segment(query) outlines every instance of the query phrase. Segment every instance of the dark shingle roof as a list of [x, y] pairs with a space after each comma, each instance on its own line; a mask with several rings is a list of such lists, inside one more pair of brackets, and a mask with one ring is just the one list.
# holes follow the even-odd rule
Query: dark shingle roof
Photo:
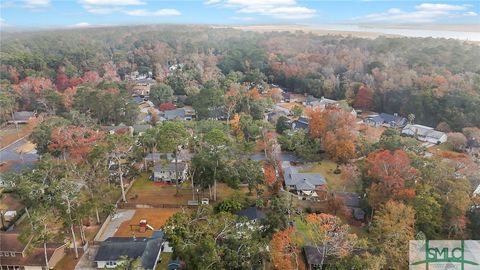
[[265, 219], [265, 213], [257, 208], [258, 207], [250, 207], [239, 211], [237, 214], [240, 217], [245, 217], [249, 220], [256, 220]]
[[323, 254], [323, 249], [322, 247], [310, 246], [304, 246], [303, 249], [306, 259], [308, 265], [320, 265], [322, 264]]
[[126, 256], [132, 259], [141, 258], [142, 267], [146, 269], [152, 269], [155, 267], [157, 258], [160, 251], [163, 240], [163, 236], [150, 238], [140, 237], [111, 237], [102, 242], [95, 257], [94, 261], [118, 261], [122, 256]]
[[13, 120], [16, 121], [26, 121], [30, 119], [30, 118], [35, 116], [35, 112], [31, 111], [20, 111], [18, 112], [14, 112], [13, 115]]

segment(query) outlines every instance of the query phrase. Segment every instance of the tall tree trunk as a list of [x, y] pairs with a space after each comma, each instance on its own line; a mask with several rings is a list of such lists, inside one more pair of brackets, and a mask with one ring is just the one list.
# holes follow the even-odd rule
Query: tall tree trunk
[[118, 170], [120, 178], [121, 192], [122, 196], [122, 200], [123, 202], [127, 202], [124, 188], [123, 175], [122, 169], [121, 168], [120, 159], [116, 160], [118, 161]]
[[214, 200], [216, 203], [217, 199], [217, 181], [216, 176], [218, 164], [218, 160], [217, 158], [216, 165], [214, 171]]
[[86, 239], [84, 227], [82, 223], [83, 222], [79, 222], [80, 233], [82, 244], [85, 244], [87, 242]]
[[49, 266], [47, 251], [46, 243], [47, 245], [46, 241], [44, 241], [43, 246], [44, 252], [44, 256], [46, 268], [47, 270], [50, 269]]
[[75, 258], [78, 258], [79, 257], [78, 253], [78, 249], [76, 241], [76, 237], [75, 235], [73, 223], [70, 226], [71, 233], [72, 235], [72, 239], [74, 247], [75, 254]]
[[175, 157], [175, 169], [176, 185], [176, 196], [180, 196], [180, 188], [179, 181], [178, 164], [178, 145], [174, 153]]
[[102, 222], [100, 220], [98, 207], [95, 205], [95, 212], [97, 224], [99, 224]]

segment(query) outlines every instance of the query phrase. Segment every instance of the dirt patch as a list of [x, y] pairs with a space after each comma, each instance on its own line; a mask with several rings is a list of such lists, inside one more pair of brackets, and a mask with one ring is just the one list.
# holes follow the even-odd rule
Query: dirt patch
[[[146, 219], [148, 224], [156, 230], [160, 229], [172, 215], [183, 210], [182, 209], [162, 208], [149, 208], [145, 209], [137, 209], [133, 217], [128, 221], [123, 222], [118, 229], [115, 234], [116, 237], [129, 237], [133, 236], [133, 234], [137, 237], [148, 237], [152, 235], [153, 231], [149, 229], [144, 233], [140, 233], [138, 226], [141, 219]], [[129, 225], [134, 225], [132, 227]]]
[[31, 152], [36, 148], [36, 145], [30, 142], [28, 142], [18, 147], [15, 151], [19, 154], [23, 154]]

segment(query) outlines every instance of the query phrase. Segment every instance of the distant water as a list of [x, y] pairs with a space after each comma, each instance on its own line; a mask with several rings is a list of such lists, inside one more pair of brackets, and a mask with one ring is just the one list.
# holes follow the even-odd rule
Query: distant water
[[312, 26], [310, 27], [322, 30], [342, 31], [361, 32], [365, 32], [378, 33], [392, 35], [399, 35], [409, 37], [422, 37], [445, 38], [449, 38], [461, 40], [476, 41], [480, 41], [480, 32], [449, 31], [441, 30], [414, 29], [391, 28], [373, 27], [367, 27], [356, 25], [320, 25], [318, 26]]

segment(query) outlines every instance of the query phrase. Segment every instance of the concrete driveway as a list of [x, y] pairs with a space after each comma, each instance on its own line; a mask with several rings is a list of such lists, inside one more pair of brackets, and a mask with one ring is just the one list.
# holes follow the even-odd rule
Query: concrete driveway
[[102, 234], [99, 238], [98, 241], [105, 241], [108, 237], [113, 237], [116, 232], [122, 223], [126, 221], [131, 220], [134, 215], [136, 210], [133, 210], [117, 209], [117, 212], [112, 218], [105, 228], [105, 229]]

